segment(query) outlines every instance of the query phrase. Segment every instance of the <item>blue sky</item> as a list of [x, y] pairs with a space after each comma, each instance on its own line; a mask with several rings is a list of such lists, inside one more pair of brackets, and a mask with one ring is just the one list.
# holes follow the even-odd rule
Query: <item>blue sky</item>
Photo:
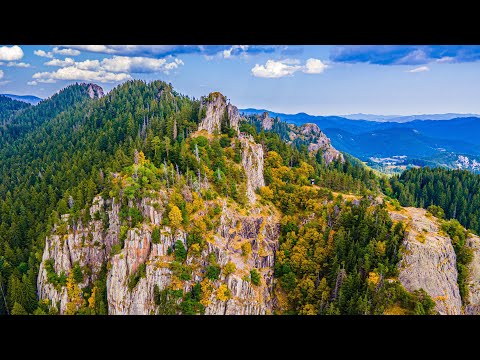
[[133, 45], [70, 45], [46, 46], [0, 45], [0, 93], [30, 94], [45, 98], [73, 82], [95, 82], [108, 91], [122, 82], [133, 78], [149, 80], [160, 79], [172, 83], [177, 91], [197, 98], [212, 91], [221, 91], [239, 108], [252, 107], [287, 113], [305, 112], [316, 115], [331, 115], [361, 113], [395, 115], [454, 112], [459, 113], [480, 113], [480, 61], [480, 46], [402, 46], [396, 45], [376, 46], [267, 46], [221, 45], [217, 46]]

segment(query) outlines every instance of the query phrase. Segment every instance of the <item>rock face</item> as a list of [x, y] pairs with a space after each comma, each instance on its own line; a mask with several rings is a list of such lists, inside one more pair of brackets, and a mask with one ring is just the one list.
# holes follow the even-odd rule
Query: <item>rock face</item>
[[300, 133], [304, 135], [310, 136], [315, 135], [317, 136], [322, 134], [321, 130], [318, 126], [318, 125], [311, 123], [307, 123], [300, 126]]
[[[228, 207], [226, 201], [221, 201], [221, 211], [212, 235], [206, 235], [206, 245], [200, 254], [192, 255], [189, 251], [185, 264], [192, 268], [191, 280], [180, 282], [171, 267], [174, 256], [171, 251], [179, 239], [187, 248], [187, 233], [181, 230], [174, 232], [167, 226], [161, 225], [164, 214], [166, 195], [160, 192], [157, 198], [142, 200], [137, 206], [146, 220], [138, 226], [127, 230], [123, 249], [112, 255], [112, 246], [120, 244], [121, 225], [119, 214], [120, 206], [112, 200], [105, 202], [98, 196], [90, 209], [92, 219], [98, 218], [97, 212], [108, 215], [108, 222], [101, 220], [92, 220], [87, 224], [69, 224], [66, 235], [52, 235], [47, 237], [38, 279], [38, 291], [40, 299], [51, 299], [53, 304], [59, 302], [61, 314], [70, 300], [65, 286], [55, 286], [48, 281], [46, 262], [51, 261], [57, 274], [64, 272], [68, 276], [76, 260], [84, 268], [90, 269], [91, 273], [85, 276], [79, 287], [91, 286], [98, 277], [102, 264], [106, 264], [108, 270], [106, 282], [108, 309], [108, 314], [156, 314], [158, 309], [154, 299], [154, 290], [157, 285], [160, 291], [168, 286], [175, 286], [187, 293], [196, 282], [205, 280], [204, 272], [209, 263], [210, 254], [214, 253], [218, 265], [222, 268], [229, 262], [235, 264], [236, 270], [227, 276], [222, 272], [217, 280], [210, 281], [211, 292], [204, 301], [206, 314], [268, 314], [273, 312], [273, 277], [274, 255], [277, 248], [280, 227], [277, 214], [273, 208], [253, 208], [250, 215], [240, 215], [237, 208]], [[251, 269], [257, 269], [261, 277], [261, 283], [256, 287], [249, 279]], [[158, 243], [152, 243], [152, 232], [155, 226], [161, 230]], [[199, 212], [206, 213], [210, 208], [219, 206], [218, 201], [205, 202], [205, 209]], [[218, 293], [222, 286], [230, 291], [231, 295], [227, 300]], [[132, 284], [132, 279], [142, 268], [145, 275]], [[252, 251], [245, 255], [243, 249], [248, 242]]]
[[339, 158], [343, 161], [344, 159], [342, 154], [332, 146], [330, 140], [320, 129], [316, 124], [308, 123], [300, 126], [300, 133], [309, 139], [308, 152], [316, 152], [320, 150], [323, 152], [323, 157], [327, 165], [335, 159]]
[[270, 117], [268, 112], [264, 112], [261, 117], [262, 127], [265, 130], [271, 130], [273, 125], [274, 119]]
[[466, 243], [469, 248], [473, 250], [473, 259], [469, 266], [470, 277], [468, 283], [469, 294], [467, 303], [465, 307], [465, 314], [474, 315], [480, 315], [480, 237], [473, 235], [467, 239]]
[[[166, 258], [168, 247], [172, 248], [176, 240], [181, 240], [186, 247], [186, 234], [182, 233], [175, 237], [171, 236], [168, 226], [161, 235], [159, 244], [153, 244], [151, 241], [151, 230], [148, 225], [141, 228], [128, 230], [127, 238], [125, 242], [125, 246], [121, 253], [114, 256], [111, 260], [112, 267], [108, 274], [107, 281], [107, 297], [109, 314], [154, 314], [156, 310], [156, 306], [154, 302], [154, 286], [157, 285], [162, 289], [169, 284], [172, 272], [168, 267], [158, 266], [162, 258]], [[133, 289], [129, 289], [128, 284], [130, 276], [135, 274], [142, 264], [146, 264], [146, 276], [140, 279], [138, 283]]]
[[210, 133], [214, 133], [216, 131], [220, 131], [221, 127], [221, 123], [226, 111], [230, 125], [230, 126], [238, 132], [239, 128], [240, 115], [237, 107], [227, 103], [225, 96], [218, 92], [213, 92], [207, 97], [203, 99], [200, 109], [201, 113], [205, 108], [205, 117], [200, 120], [199, 126], [199, 130], [205, 130]]
[[[405, 209], [406, 213], [403, 215], [407, 225], [407, 234], [403, 244], [405, 248], [399, 267], [399, 279], [403, 286], [410, 292], [422, 288], [429, 294], [436, 304], [436, 310], [441, 314], [462, 314], [462, 304], [457, 282], [456, 255], [450, 238], [439, 233], [439, 227], [435, 217], [426, 217], [426, 210], [410, 207]], [[399, 219], [398, 215], [391, 217]]]
[[256, 199], [255, 189], [265, 186], [264, 176], [263, 175], [264, 153], [262, 145], [255, 143], [253, 139], [250, 135], [240, 134], [239, 138], [242, 146], [242, 164], [245, 170], [247, 181], [247, 196], [251, 204], [254, 203]]
[[[97, 211], [100, 213], [106, 213], [110, 221], [108, 229], [104, 230], [102, 220], [93, 220], [84, 225], [80, 222], [74, 225], [68, 225], [68, 233], [64, 235], [52, 235], [47, 238], [37, 281], [37, 286], [40, 299], [51, 299], [54, 304], [60, 301], [60, 313], [63, 314], [68, 300], [66, 288], [58, 289], [47, 281], [46, 260], [53, 260], [53, 269], [58, 275], [62, 272], [69, 273], [76, 261], [81, 267], [85, 267], [91, 270], [91, 274], [85, 274], [84, 282], [78, 285], [83, 287], [94, 282], [97, 278], [102, 265], [108, 258], [112, 248], [118, 241], [119, 227], [120, 227], [118, 218], [119, 206], [113, 203], [107, 206], [101, 197], [96, 197], [90, 209], [90, 214], [93, 219]], [[68, 221], [68, 217], [64, 216], [63, 219]]]
[[[87, 90], [90, 98], [94, 99], [95, 98], [101, 98], [105, 95], [104, 94], [103, 88], [95, 84], [91, 83], [92, 84], [88, 84], [88, 88]], [[87, 85], [86, 83], [85, 85]]]

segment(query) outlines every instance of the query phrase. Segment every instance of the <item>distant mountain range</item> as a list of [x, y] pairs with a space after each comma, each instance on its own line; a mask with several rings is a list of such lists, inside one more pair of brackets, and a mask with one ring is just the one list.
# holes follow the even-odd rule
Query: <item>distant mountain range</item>
[[[467, 117], [461, 114], [419, 115], [420, 119], [402, 122], [382, 121], [354, 120], [339, 116], [313, 116], [305, 113], [293, 114], [285, 114], [268, 111], [271, 117], [278, 116], [281, 120], [299, 125], [306, 123], [315, 123], [330, 138], [333, 146], [339, 150], [350, 153], [373, 166], [383, 162], [368, 163], [374, 158], [386, 159], [395, 156], [402, 157], [401, 165], [416, 164], [468, 168], [458, 156], [480, 161], [480, 115]], [[263, 113], [267, 110], [244, 109], [239, 111], [245, 114]], [[447, 121], [448, 116], [458, 116]], [[433, 119], [427, 119], [430, 115]]]
[[43, 99], [33, 95], [24, 95], [6, 94], [0, 94], [0, 96], [5, 96], [18, 101], [21, 101], [34, 105], [38, 104], [39, 102], [43, 100]]
[[476, 114], [462, 114], [456, 113], [434, 114], [410, 115], [406, 116], [396, 115], [385, 115], [363, 114], [359, 114], [343, 115], [338, 116], [352, 120], [362, 120], [382, 122], [396, 122], [401, 123], [413, 121], [418, 120], [449, 120], [457, 118], [474, 117], [480, 117], [480, 115]]
[[289, 117], [308, 116], [326, 118], [342, 118], [352, 120], [361, 120], [379, 122], [392, 122], [403, 123], [418, 120], [449, 120], [457, 118], [478, 117], [480, 118], [480, 114], [473, 114], [469, 113], [465, 114], [457, 113], [433, 114], [407, 115], [387, 115], [365, 114], [361, 113], [344, 115], [333, 115], [317, 116], [304, 113], [292, 114], [286, 114], [276, 113], [268, 110], [262, 109], [246, 108], [248, 109], [240, 109], [240, 112], [244, 112], [246, 114], [256, 114], [265, 112], [269, 112], [271, 117], [273, 113]]

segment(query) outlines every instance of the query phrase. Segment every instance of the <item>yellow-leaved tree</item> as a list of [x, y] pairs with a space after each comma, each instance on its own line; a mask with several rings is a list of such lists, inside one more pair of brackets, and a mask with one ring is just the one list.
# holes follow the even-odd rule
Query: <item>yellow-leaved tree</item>
[[223, 284], [218, 288], [216, 296], [218, 300], [222, 301], [226, 301], [231, 298], [232, 295], [226, 284]]
[[67, 285], [66, 283], [68, 297], [70, 300], [66, 305], [65, 315], [74, 315], [82, 304], [83, 304], [83, 300], [81, 291], [77, 283], [75, 282], [74, 273], [75, 272], [71, 271], [67, 279]]
[[91, 295], [88, 300], [88, 304], [89, 308], [94, 309], [95, 303], [96, 287], [94, 287], [92, 291]]
[[173, 205], [169, 213], [168, 218], [169, 216], [170, 225], [174, 231], [178, 229], [180, 227], [183, 217], [182, 219], [182, 214], [180, 209], [175, 205]]

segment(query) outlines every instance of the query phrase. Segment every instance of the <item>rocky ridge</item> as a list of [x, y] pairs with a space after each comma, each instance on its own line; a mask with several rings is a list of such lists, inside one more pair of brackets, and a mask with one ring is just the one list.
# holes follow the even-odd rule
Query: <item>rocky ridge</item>
[[242, 162], [247, 178], [247, 196], [251, 204], [256, 201], [255, 190], [265, 185], [263, 173], [264, 163], [264, 153], [262, 145], [256, 143], [250, 135], [240, 134], [239, 138], [242, 148]]
[[205, 130], [210, 133], [214, 133], [216, 131], [220, 132], [222, 119], [226, 111], [230, 125], [237, 133], [239, 130], [240, 115], [237, 107], [228, 103], [225, 96], [218, 92], [212, 92], [209, 96], [204, 98], [201, 104], [200, 111], [205, 111], [205, 116], [200, 121], [198, 130]]
[[274, 119], [270, 117], [268, 112], [264, 112], [261, 116], [262, 126], [263, 129], [269, 131], [267, 130], [271, 130], [274, 122]]
[[456, 265], [456, 255], [450, 237], [441, 231], [438, 219], [428, 213], [423, 209], [407, 207], [399, 211], [391, 211], [390, 215], [394, 221], [402, 221], [407, 225], [406, 237], [403, 243], [404, 249], [402, 259], [399, 265], [399, 280], [409, 292], [423, 288], [436, 303], [436, 310], [441, 314], [456, 315], [465, 313], [470, 314], [478, 313], [480, 308], [480, 269], [478, 265], [480, 257], [480, 237], [473, 235], [467, 240], [467, 245], [473, 250], [474, 258], [470, 265], [470, 278], [468, 284], [470, 294], [463, 309], [457, 281], [458, 273]]
[[[95, 84], [91, 83], [89, 83], [87, 88], [88, 94], [91, 99], [97, 98], [101, 98], [105, 95], [104, 94], [103, 88]], [[86, 85], [88, 84], [83, 84]]]
[[[192, 279], [181, 283], [170, 268], [173, 258], [169, 251], [179, 239], [186, 246], [187, 233], [181, 230], [173, 232], [170, 227], [160, 225], [164, 215], [164, 194], [159, 193], [157, 200], [145, 199], [138, 205], [146, 221], [136, 228], [128, 229], [124, 247], [118, 254], [112, 254], [112, 246], [118, 244], [119, 226], [119, 205], [112, 201], [104, 201], [98, 196], [89, 211], [93, 214], [97, 211], [106, 211], [109, 225], [106, 229], [103, 222], [99, 220], [92, 220], [87, 224], [77, 223], [68, 226], [67, 235], [52, 235], [47, 238], [38, 280], [39, 297], [59, 304], [61, 314], [65, 313], [68, 302], [72, 300], [68, 297], [66, 286], [59, 287], [49, 283], [45, 263], [52, 260], [56, 273], [72, 271], [74, 263], [78, 261], [81, 267], [91, 269], [91, 273], [85, 276], [79, 287], [91, 286], [98, 277], [102, 264], [108, 263], [107, 286], [108, 314], [156, 314], [157, 308], [154, 299], [154, 289], [156, 285], [161, 290], [169, 286], [173, 286], [187, 293], [196, 282], [202, 281], [204, 270], [208, 263], [209, 254], [214, 253], [219, 266], [223, 268], [229, 262], [235, 263], [236, 268], [235, 272], [226, 276], [222, 271], [218, 280], [211, 281], [211, 293], [204, 301], [206, 314], [267, 314], [273, 312], [273, 276], [274, 254], [278, 246], [279, 226], [277, 213], [271, 208], [257, 208], [249, 215], [243, 215], [223, 201], [222, 208], [217, 227], [208, 239], [206, 248], [199, 254], [193, 256], [189, 253], [185, 263], [193, 268]], [[139, 270], [140, 266], [145, 266], [145, 274], [133, 288], [129, 288], [129, 279]], [[254, 267], [261, 274], [261, 284], [255, 287], [247, 278]], [[226, 300], [218, 294], [219, 289], [224, 283], [231, 292], [231, 297]], [[160, 226], [160, 242], [152, 243], [152, 231], [155, 226]], [[246, 243], [250, 244], [251, 252], [245, 257], [242, 246]], [[202, 212], [206, 212], [209, 208], [218, 204], [211, 201]]]
[[469, 266], [470, 277], [469, 278], [467, 284], [469, 292], [466, 306], [465, 307], [465, 314], [472, 315], [480, 315], [480, 236], [472, 235], [467, 239], [466, 244], [473, 252], [473, 259]]
[[343, 154], [333, 147], [330, 140], [320, 129], [316, 124], [311, 123], [307, 123], [299, 127], [299, 132], [300, 134], [293, 138], [303, 137], [309, 144], [308, 147], [308, 152], [314, 153], [318, 151], [322, 151], [324, 160], [327, 165], [335, 159], [340, 158], [343, 163], [344, 159]]

